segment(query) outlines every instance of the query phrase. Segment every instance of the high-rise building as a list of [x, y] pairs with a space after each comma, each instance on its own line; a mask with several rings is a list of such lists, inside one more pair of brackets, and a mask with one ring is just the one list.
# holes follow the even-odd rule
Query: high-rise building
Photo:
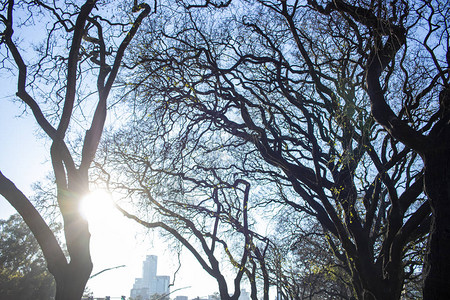
[[241, 289], [241, 293], [238, 299], [239, 300], [250, 300], [250, 298], [249, 293], [245, 290], [247, 289]]
[[143, 263], [143, 282], [149, 282], [153, 280], [156, 277], [157, 273], [157, 256], [153, 255], [148, 255], [147, 254], [146, 259]]
[[143, 263], [143, 267], [142, 278], [136, 278], [130, 293], [130, 298], [134, 299], [149, 300], [152, 296], [156, 294], [161, 295], [169, 295], [170, 276], [157, 276], [157, 256], [153, 255], [147, 255], [146, 259]]

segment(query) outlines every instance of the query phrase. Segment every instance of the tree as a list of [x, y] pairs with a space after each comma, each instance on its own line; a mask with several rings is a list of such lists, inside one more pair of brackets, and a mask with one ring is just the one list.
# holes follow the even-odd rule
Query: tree
[[168, 295], [154, 294], [150, 297], [150, 300], [169, 300], [169, 296]]
[[[32, 113], [40, 128], [51, 141], [50, 154], [57, 191], [57, 203], [61, 214], [68, 255], [67, 258], [51, 229], [29, 199], [4, 174], [0, 172], [0, 193], [20, 214], [40, 245], [50, 273], [54, 276], [56, 283], [56, 300], [80, 299], [92, 269], [89, 247], [90, 235], [87, 222], [81, 217], [78, 207], [81, 199], [89, 190], [89, 170], [97, 149], [103, 130], [106, 118], [108, 97], [119, 70], [126, 49], [135, 35], [144, 18], [150, 13], [150, 7], [146, 4], [135, 4], [132, 8], [132, 12], [139, 12], [136, 18], [121, 23], [118, 13], [113, 17], [106, 9], [106, 5], [94, 0], [87, 0], [81, 7], [75, 2], [60, 2], [24, 1], [16, 3], [10, 0], [2, 2], [0, 19], [2, 28], [1, 43], [2, 59], [2, 72], [12, 68], [17, 78], [17, 96]], [[19, 31], [33, 25], [39, 28], [37, 32], [46, 32], [46, 41], [37, 47], [25, 43], [16, 38]], [[84, 139], [71, 149], [69, 142], [76, 134], [77, 130], [84, 131]], [[88, 96], [90, 92], [97, 94], [97, 98]], [[75, 121], [81, 122], [81, 128], [77, 128]], [[96, 80], [96, 86], [89, 85]]]
[[[142, 205], [154, 208], [154, 199], [163, 207], [170, 207], [179, 219], [201, 220], [198, 225], [206, 236], [214, 240], [216, 233], [214, 220], [229, 206], [236, 212], [231, 215], [242, 224], [248, 217], [250, 231], [257, 233], [257, 221], [273, 219], [280, 207], [291, 207], [297, 219], [305, 212], [318, 220], [327, 236], [330, 250], [350, 277], [353, 296], [359, 299], [399, 299], [405, 282], [412, 280], [420, 269], [420, 259], [410, 260], [411, 253], [423, 248], [423, 239], [429, 232], [431, 209], [423, 193], [424, 176], [423, 163], [417, 153], [397, 140], [375, 121], [366, 109], [370, 104], [370, 94], [366, 88], [366, 54], [373, 45], [371, 30], [349, 21], [356, 16], [345, 13], [318, 14], [318, 5], [284, 1], [205, 2], [192, 4], [188, 1], [166, 2], [171, 11], [160, 10], [159, 15], [167, 22], [150, 24], [134, 49], [135, 63], [128, 66], [136, 70], [135, 76], [124, 79], [130, 88], [129, 99], [139, 115], [115, 137], [115, 143], [108, 146], [105, 166], [114, 161], [114, 170], [108, 170], [108, 180], [126, 183], [118, 187], [131, 194], [146, 190], [152, 197], [141, 194]], [[416, 68], [393, 69], [385, 77], [396, 83], [389, 91], [393, 102], [402, 107], [403, 81], [426, 76], [426, 69], [419, 60]], [[226, 201], [221, 198], [235, 199], [232, 188], [241, 179], [253, 188], [247, 201]], [[402, 3], [393, 3], [396, 13], [414, 12], [414, 8]], [[235, 267], [252, 270], [252, 261], [246, 260]], [[431, 113], [421, 106], [421, 112], [411, 117], [419, 119]], [[150, 210], [152, 219], [160, 210]], [[265, 263], [256, 268], [263, 274]], [[413, 60], [408, 51], [403, 59]], [[232, 229], [238, 234], [242, 227], [237, 226]], [[422, 25], [411, 20], [411, 27]], [[248, 255], [256, 259], [256, 251]], [[178, 233], [188, 233], [178, 227]], [[243, 207], [248, 211], [245, 218]]]
[[351, 299], [352, 291], [350, 273], [347, 266], [330, 253], [327, 243], [327, 238], [321, 228], [317, 221], [310, 217], [306, 216], [299, 221], [295, 213], [290, 213], [290, 207], [285, 207], [283, 215], [278, 222], [279, 227], [275, 234], [271, 237], [273, 241], [273, 248], [270, 252], [269, 263], [270, 273], [273, 274], [272, 282], [277, 288], [277, 293], [284, 299]]
[[[207, 191], [210, 187], [213, 191], [214, 206], [196, 204], [186, 199], [173, 198], [169, 200], [153, 197], [153, 186], [149, 182], [152, 178], [147, 178], [147, 170], [141, 170], [142, 173], [116, 165], [112, 153], [108, 153], [108, 167], [126, 176], [127, 181], [117, 182], [111, 180], [112, 175], [102, 168], [102, 172], [106, 175], [108, 188], [125, 194], [125, 199], [136, 198], [143, 200], [144, 204], [137, 205], [139, 213], [133, 214], [117, 205], [118, 209], [127, 217], [150, 229], [159, 228], [174, 238], [191, 252], [207, 273], [217, 280], [221, 299], [237, 300], [241, 292], [241, 282], [245, 274], [250, 283], [252, 296], [254, 300], [258, 299], [258, 282], [263, 282], [262, 294], [264, 299], [268, 299], [269, 294], [269, 277], [265, 265], [265, 253], [268, 247], [268, 240], [250, 229], [250, 222], [248, 216], [248, 202], [250, 191], [250, 184], [242, 180], [236, 180], [231, 186], [224, 182], [219, 194], [219, 189], [209, 185], [206, 181], [202, 183]], [[231, 279], [232, 288], [227, 279], [227, 267], [223, 259], [224, 255], [230, 263], [234, 272]], [[134, 160], [134, 164], [138, 164], [136, 154], [131, 154]], [[226, 189], [233, 190], [230, 194], [222, 192]], [[151, 212], [152, 216], [148, 217], [147, 212]], [[166, 189], [162, 185], [158, 188]], [[239, 194], [243, 194], [241, 200]]]
[[[366, 50], [357, 54], [364, 67], [365, 82], [374, 118], [391, 136], [416, 152], [422, 158], [424, 166], [424, 188], [433, 213], [433, 220], [429, 242], [429, 246], [424, 273], [425, 278], [424, 299], [448, 299], [450, 295], [448, 288], [450, 276], [447, 271], [450, 266], [450, 259], [447, 254], [450, 249], [450, 232], [449, 179], [447, 170], [449, 165], [449, 145], [448, 104], [450, 100], [449, 78], [450, 54], [449, 42], [450, 38], [448, 19], [450, 15], [447, 3], [440, 1], [405, 1], [393, 3], [389, 6], [383, 3], [370, 4], [362, 2], [348, 3], [341, 1], [322, 3], [313, 0], [308, 2], [311, 8], [331, 20], [340, 15], [347, 24], [352, 27], [355, 36], [367, 38]], [[395, 70], [402, 70], [400, 76], [395, 76]]]
[[18, 214], [10, 216], [9, 220], [0, 220], [1, 237], [0, 248], [0, 298], [5, 300], [22, 299], [29, 299], [46, 300], [50, 299], [54, 296], [55, 288], [55, 283], [52, 275], [47, 271], [45, 261], [41, 251], [39, 245], [29, 229]]
[[[336, 12], [345, 16], [348, 24], [354, 26], [356, 34], [369, 32], [368, 55], [362, 56], [365, 64], [365, 80], [374, 118], [394, 138], [421, 156], [424, 166], [424, 189], [433, 213], [433, 219], [426, 262], [424, 271], [425, 281], [423, 299], [448, 299], [450, 295], [448, 287], [450, 280], [449, 268], [450, 260], [448, 254], [450, 250], [450, 176], [448, 175], [450, 147], [449, 107], [450, 99], [450, 34], [448, 21], [450, 14], [448, 3], [437, 1], [426, 1], [394, 3], [391, 7], [382, 4], [371, 7], [362, 3], [354, 5], [339, 1], [322, 6], [315, 1], [310, 1], [310, 5], [320, 13], [327, 15]], [[403, 71], [401, 96], [394, 96], [388, 91], [388, 87], [398, 83], [391, 75], [395, 68], [399, 68]], [[418, 54], [419, 63], [412, 62], [410, 49]], [[417, 67], [427, 67], [427, 72], [413, 73]], [[420, 27], [424, 32], [414, 31], [415, 27]], [[397, 103], [401, 103], [401, 110], [396, 109]], [[424, 105], [429, 109], [423, 112]], [[416, 75], [425, 76], [420, 79]]]

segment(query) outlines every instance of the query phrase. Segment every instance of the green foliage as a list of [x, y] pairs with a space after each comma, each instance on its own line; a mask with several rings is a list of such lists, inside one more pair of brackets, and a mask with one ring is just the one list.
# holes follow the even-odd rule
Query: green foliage
[[36, 300], [52, 299], [55, 292], [55, 283], [53, 277], [47, 270], [45, 260], [38, 244], [36, 240], [27, 226], [19, 215], [16, 214], [11, 216], [8, 220], [0, 220], [1, 239], [0, 246], [0, 299], [5, 300], [35, 299]]

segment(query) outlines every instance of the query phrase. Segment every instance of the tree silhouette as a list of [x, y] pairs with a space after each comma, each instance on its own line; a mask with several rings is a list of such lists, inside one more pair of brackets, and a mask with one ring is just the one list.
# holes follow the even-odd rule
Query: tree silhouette
[[[432, 210], [433, 219], [424, 273], [425, 278], [424, 299], [448, 299], [450, 295], [448, 288], [450, 260], [447, 254], [450, 250], [450, 217], [449, 195], [450, 178], [448, 174], [450, 147], [448, 104], [450, 100], [449, 68], [450, 64], [450, 39], [448, 19], [450, 15], [447, 3], [439, 1], [409, 1], [393, 3], [389, 6], [381, 4], [371, 6], [364, 3], [347, 3], [339, 0], [324, 6], [313, 0], [308, 2], [314, 10], [331, 18], [334, 12], [344, 16], [345, 22], [353, 27], [356, 35], [367, 35], [367, 45], [366, 52], [359, 55], [364, 64], [365, 82], [371, 105], [371, 110], [375, 119], [391, 136], [419, 154], [424, 164], [424, 189]], [[391, 76], [397, 68], [403, 71], [399, 77]], [[393, 90], [399, 91], [401, 95], [394, 95]], [[402, 86], [397, 88], [390, 88], [396, 85]]]
[[[112, 187], [140, 200], [142, 207], [148, 206], [151, 218], [171, 222], [178, 230], [175, 234], [192, 235], [176, 225], [178, 220], [194, 220], [211, 243], [221, 234], [230, 233], [230, 229], [216, 230], [215, 220], [238, 224], [231, 228], [237, 236], [242, 232], [244, 221], [249, 220], [248, 229], [259, 237], [259, 246], [249, 251], [249, 259], [236, 264], [236, 270], [254, 268], [261, 274], [267, 271], [266, 262], [255, 266], [258, 256], [256, 249], [262, 249], [267, 235], [258, 233], [258, 221], [273, 219], [274, 215], [288, 211], [299, 219], [305, 213], [317, 219], [323, 229], [331, 251], [350, 278], [353, 296], [359, 299], [399, 299], [405, 282], [416, 280], [423, 255], [424, 239], [430, 228], [431, 208], [423, 193], [424, 179], [423, 162], [416, 151], [401, 143], [385, 128], [377, 124], [368, 109], [372, 101], [367, 79], [367, 65], [377, 60], [368, 54], [379, 45], [387, 42], [386, 51], [397, 47], [377, 26], [390, 33], [398, 30], [390, 22], [403, 22], [407, 18], [411, 28], [428, 29], [414, 19], [424, 19], [417, 7], [397, 2], [388, 7], [372, 4], [380, 13], [395, 14], [396, 21], [378, 17], [374, 20], [362, 1], [361, 8], [340, 2], [333, 2], [325, 9], [315, 2], [279, 1], [208, 2], [192, 5], [187, 1], [170, 2], [158, 13], [165, 23], [151, 23], [134, 50], [135, 61], [127, 66], [136, 70], [135, 76], [124, 79], [129, 88], [128, 99], [138, 114], [128, 126], [111, 138], [112, 143], [105, 147], [105, 169]], [[428, 78], [428, 59], [414, 61], [413, 53], [420, 47], [420, 40], [399, 59], [388, 61], [389, 72], [385, 75], [383, 91], [391, 97], [390, 101], [404, 117], [428, 126], [424, 118], [433, 116], [433, 108], [404, 97], [414, 95], [432, 100], [441, 79], [421, 82], [420, 77]], [[233, 194], [240, 179], [252, 187], [247, 202]], [[169, 208], [177, 215], [170, 216], [154, 206]], [[261, 283], [260, 293], [265, 295], [267, 284]], [[138, 215], [142, 222], [147, 216], [142, 211]], [[248, 245], [243, 234], [240, 245]], [[401, 62], [400, 68], [395, 68], [395, 62]]]
[[[66, 256], [52, 231], [33, 204], [4, 174], [0, 172], [0, 193], [20, 214], [40, 245], [50, 272], [56, 280], [56, 300], [80, 299], [92, 269], [89, 246], [90, 236], [87, 223], [80, 214], [78, 207], [81, 199], [89, 191], [88, 176], [103, 130], [106, 118], [108, 97], [119, 70], [126, 49], [135, 35], [142, 21], [150, 13], [150, 7], [146, 4], [137, 5], [132, 10], [139, 13], [130, 23], [110, 20], [111, 14], [107, 12], [104, 4], [91, 0], [86, 1], [81, 7], [76, 3], [57, 2], [25, 1], [16, 3], [11, 0], [2, 2], [0, 19], [2, 28], [1, 44], [2, 58], [2, 72], [12, 68], [17, 78], [17, 96], [32, 113], [42, 132], [51, 140], [50, 154], [56, 184], [58, 208], [61, 213], [68, 256]], [[46, 33], [46, 41], [39, 47], [26, 46], [27, 40], [22, 41], [16, 38], [17, 32], [30, 27]], [[84, 134], [84, 138], [72, 152], [68, 142], [77, 131], [75, 123], [83, 119], [87, 121], [82, 126], [81, 130]], [[96, 81], [96, 86], [93, 90], [97, 98], [83, 94], [93, 86], [89, 84]]]

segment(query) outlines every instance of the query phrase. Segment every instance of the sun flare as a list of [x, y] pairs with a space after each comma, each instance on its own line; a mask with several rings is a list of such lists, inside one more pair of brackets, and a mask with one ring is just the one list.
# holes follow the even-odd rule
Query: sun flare
[[80, 204], [80, 212], [83, 217], [87, 220], [91, 222], [96, 220], [100, 221], [110, 217], [115, 214], [115, 211], [112, 198], [110, 194], [105, 191], [101, 190], [97, 190], [91, 192], [83, 198]]

